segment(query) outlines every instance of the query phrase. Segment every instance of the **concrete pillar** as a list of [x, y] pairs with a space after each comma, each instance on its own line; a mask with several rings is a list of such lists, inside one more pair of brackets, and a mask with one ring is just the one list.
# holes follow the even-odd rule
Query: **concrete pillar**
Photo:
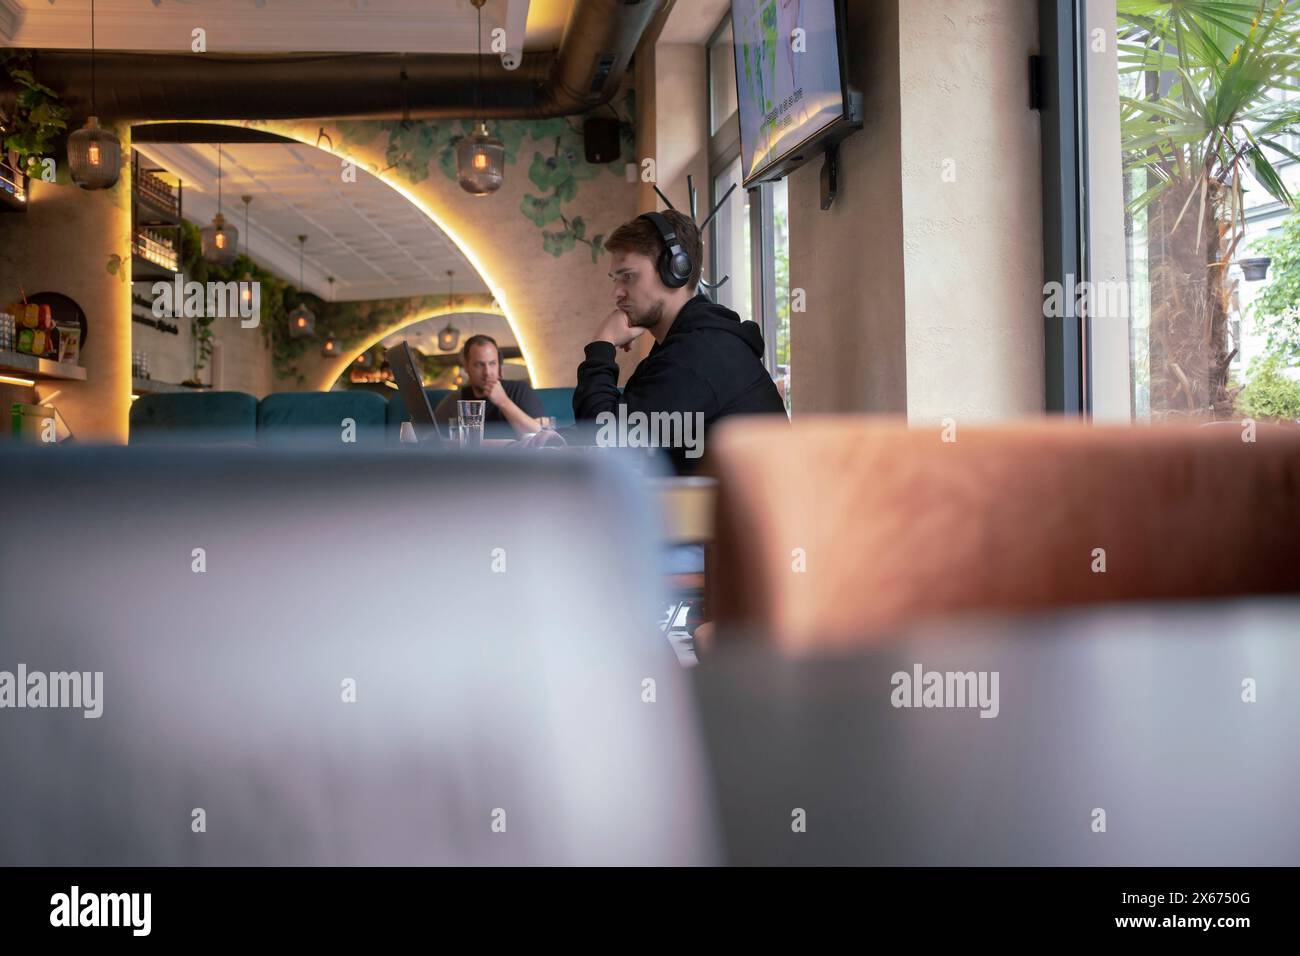
[[860, 411], [906, 413], [913, 422], [1002, 419], [1041, 412], [1044, 404], [1039, 116], [1028, 106], [1027, 57], [1038, 49], [1035, 0], [935, 0], [925, 3], [867, 0], [849, 6], [850, 81], [865, 93], [866, 127], [842, 143], [840, 195], [829, 212], [818, 209], [820, 161], [811, 162], [790, 177], [791, 286], [805, 288], [807, 311], [791, 320], [793, 412]]
[[[36, 400], [53, 404], [70, 426], [76, 439], [82, 442], [126, 443], [131, 386], [130, 225], [130, 127], [107, 124], [122, 140], [123, 170], [117, 185], [110, 190], [86, 191], [70, 184], [32, 182], [27, 213], [0, 215], [0, 304], [40, 292], [60, 292], [78, 303], [87, 317], [87, 335], [80, 359], [87, 374], [86, 381], [39, 380], [34, 390]], [[111, 275], [106, 267], [113, 253], [125, 258], [128, 270]], [[56, 158], [61, 167], [67, 163], [65, 154]]]

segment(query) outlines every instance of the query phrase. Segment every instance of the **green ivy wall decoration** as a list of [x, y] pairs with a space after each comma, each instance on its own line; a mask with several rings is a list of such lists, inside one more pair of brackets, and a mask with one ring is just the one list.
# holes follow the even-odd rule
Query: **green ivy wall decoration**
[[11, 151], [16, 155], [20, 171], [34, 173], [34, 165], [51, 150], [66, 132], [69, 110], [61, 104], [54, 90], [40, 83], [31, 71], [31, 50], [9, 49], [0, 51], [0, 64], [11, 88], [15, 91], [13, 115], [6, 117], [0, 125], [0, 159], [4, 152]]

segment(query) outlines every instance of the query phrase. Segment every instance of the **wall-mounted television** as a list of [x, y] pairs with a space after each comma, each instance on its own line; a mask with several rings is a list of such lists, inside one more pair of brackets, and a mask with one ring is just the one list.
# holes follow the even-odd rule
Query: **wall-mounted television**
[[849, 95], [845, 49], [845, 18], [842, 0], [732, 0], [731, 11], [737, 85], [743, 183], [744, 187], [781, 178], [861, 126], [861, 117], [857, 113], [859, 98]]

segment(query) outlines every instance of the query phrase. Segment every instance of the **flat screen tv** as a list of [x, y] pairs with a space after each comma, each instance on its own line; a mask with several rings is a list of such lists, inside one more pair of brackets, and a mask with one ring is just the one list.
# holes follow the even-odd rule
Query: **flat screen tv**
[[738, 99], [743, 185], [780, 179], [802, 163], [812, 159], [862, 124], [851, 100], [846, 78], [843, 6], [841, 0], [731, 0], [732, 26]]

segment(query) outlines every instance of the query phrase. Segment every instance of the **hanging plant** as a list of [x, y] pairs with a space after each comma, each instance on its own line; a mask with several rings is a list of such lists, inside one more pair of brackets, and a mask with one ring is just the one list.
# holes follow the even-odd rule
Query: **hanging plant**
[[16, 154], [18, 169], [30, 174], [43, 157], [52, 152], [55, 145], [67, 129], [68, 109], [60, 104], [55, 91], [37, 81], [31, 69], [31, 50], [0, 49], [0, 60], [9, 81], [7, 85], [16, 91], [12, 115], [3, 116], [3, 149]]

